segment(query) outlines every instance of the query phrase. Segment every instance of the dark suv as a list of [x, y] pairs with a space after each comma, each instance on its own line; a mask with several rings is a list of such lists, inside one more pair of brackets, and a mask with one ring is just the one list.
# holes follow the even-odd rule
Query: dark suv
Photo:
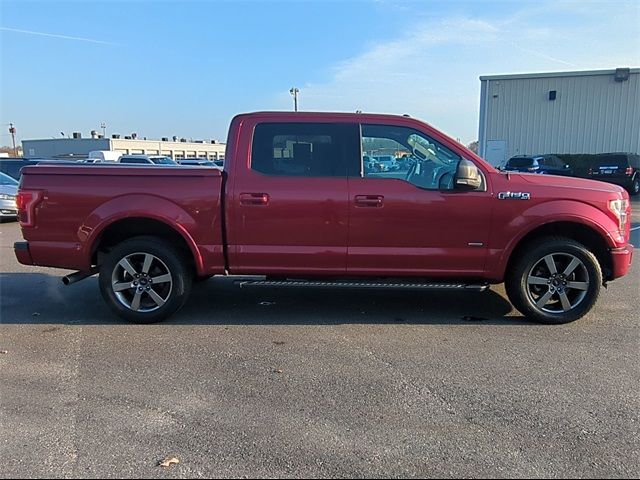
[[558, 157], [554, 155], [533, 155], [531, 156], [515, 156], [509, 159], [501, 170], [545, 174], [549, 174], [569, 176], [573, 173], [569, 166]]
[[588, 177], [592, 179], [604, 181], [621, 186], [628, 190], [631, 195], [637, 195], [640, 191], [640, 155], [627, 153], [607, 153], [597, 155], [594, 163], [589, 170]]

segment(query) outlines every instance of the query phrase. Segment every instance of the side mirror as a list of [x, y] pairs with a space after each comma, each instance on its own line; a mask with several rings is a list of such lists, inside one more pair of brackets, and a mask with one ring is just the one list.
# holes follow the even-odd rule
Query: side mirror
[[459, 163], [457, 168], [455, 180], [456, 188], [460, 190], [475, 190], [481, 187], [482, 183], [482, 177], [476, 165], [472, 162], [463, 158]]

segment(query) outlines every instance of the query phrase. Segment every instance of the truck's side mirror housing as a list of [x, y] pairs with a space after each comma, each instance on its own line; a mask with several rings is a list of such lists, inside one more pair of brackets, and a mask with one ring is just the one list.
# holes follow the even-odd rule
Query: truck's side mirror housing
[[475, 190], [481, 187], [482, 183], [482, 177], [480, 172], [475, 164], [469, 160], [463, 159], [459, 162], [457, 169], [455, 183], [458, 190]]

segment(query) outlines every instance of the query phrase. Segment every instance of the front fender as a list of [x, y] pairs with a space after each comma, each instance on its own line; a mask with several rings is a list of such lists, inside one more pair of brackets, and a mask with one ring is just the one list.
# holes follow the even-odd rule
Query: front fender
[[162, 222], [180, 234], [184, 239], [192, 253], [198, 273], [203, 271], [203, 260], [196, 243], [190, 232], [195, 231], [197, 226], [193, 217], [178, 205], [165, 198], [148, 194], [127, 194], [112, 199], [102, 204], [88, 215], [78, 228], [77, 235], [80, 242], [82, 254], [88, 265], [95, 250], [101, 235], [106, 228], [117, 221], [129, 218], [145, 218]]
[[493, 234], [488, 256], [486, 269], [487, 277], [495, 281], [503, 281], [508, 261], [515, 249], [525, 237], [536, 229], [556, 223], [566, 222], [579, 224], [588, 227], [597, 233], [611, 249], [619, 246], [613, 236], [617, 230], [617, 226], [613, 219], [596, 207], [579, 201], [563, 200], [557, 200], [536, 204], [510, 219], [498, 218], [494, 219], [493, 232], [500, 231], [499, 235]]

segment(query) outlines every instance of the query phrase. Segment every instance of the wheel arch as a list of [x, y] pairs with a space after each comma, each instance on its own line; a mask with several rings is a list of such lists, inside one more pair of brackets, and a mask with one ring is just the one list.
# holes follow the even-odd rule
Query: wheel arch
[[133, 237], [142, 236], [151, 236], [162, 239], [180, 250], [188, 261], [193, 270], [198, 272], [202, 271], [202, 259], [194, 241], [188, 233], [177, 225], [172, 225], [163, 220], [146, 216], [134, 216], [114, 219], [104, 225], [100, 231], [96, 233], [91, 250], [91, 264], [100, 265], [102, 256], [119, 243]]
[[522, 254], [522, 253], [530, 244], [535, 243], [546, 237], [562, 237], [571, 239], [578, 242], [583, 245], [595, 255], [600, 265], [603, 275], [603, 279], [607, 280], [611, 277], [612, 271], [612, 260], [609, 251], [610, 247], [600, 231], [587, 224], [574, 221], [558, 221], [544, 224], [532, 229], [519, 240], [511, 251], [506, 264], [506, 272], [510, 271], [514, 263]]

